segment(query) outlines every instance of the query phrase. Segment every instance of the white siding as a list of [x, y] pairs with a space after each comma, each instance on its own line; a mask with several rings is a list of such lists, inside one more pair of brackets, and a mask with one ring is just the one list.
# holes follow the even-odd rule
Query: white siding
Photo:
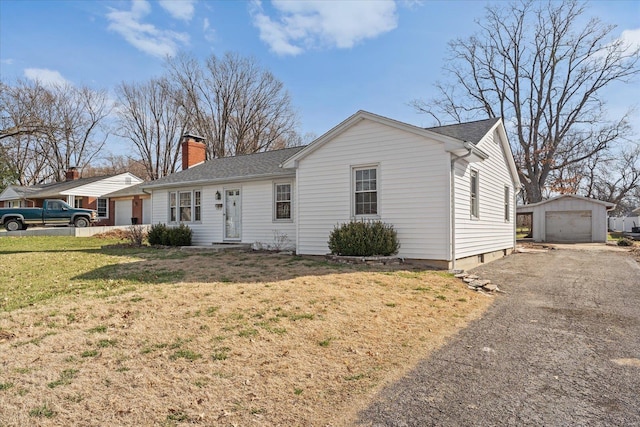
[[410, 258], [445, 260], [448, 254], [449, 189], [449, 158], [441, 144], [410, 133], [367, 120], [362, 120], [300, 161], [298, 169], [298, 253], [323, 255], [329, 252], [327, 243], [330, 233], [337, 224], [350, 221], [352, 213], [352, 167], [366, 165], [378, 165], [378, 213], [381, 221], [394, 225], [401, 244], [399, 256]]
[[561, 211], [591, 211], [592, 236], [593, 242], [606, 242], [607, 234], [607, 216], [606, 207], [600, 204], [588, 200], [584, 200], [571, 197], [563, 197], [537, 206], [533, 206], [533, 239], [537, 242], [542, 242], [546, 241], [546, 212]]
[[61, 192], [61, 194], [67, 195], [78, 196], [101, 197], [106, 194], [113, 192], [141, 183], [142, 180], [129, 173], [122, 174], [110, 177]]
[[168, 222], [168, 190], [154, 190], [151, 197], [152, 207], [151, 219], [150, 224], [166, 223]]
[[[477, 146], [489, 155], [488, 159], [478, 162], [469, 163], [463, 160], [457, 161], [455, 172], [455, 216], [456, 220], [455, 229], [456, 238], [455, 245], [456, 259], [514, 247], [515, 217], [514, 186], [508, 167], [505, 154], [499, 136], [495, 133], [489, 133]], [[479, 218], [472, 218], [470, 207], [470, 173], [471, 169], [479, 171]], [[510, 206], [509, 221], [505, 221], [504, 208], [504, 199], [505, 185], [510, 188]]]
[[143, 208], [142, 212], [143, 212], [142, 224], [150, 224], [153, 222], [151, 221], [152, 215], [152, 205], [151, 198], [144, 198], [146, 199], [142, 199]]
[[[198, 187], [186, 187], [153, 191], [152, 202], [153, 206], [152, 223], [168, 223], [168, 192], [175, 191], [201, 190], [202, 222], [185, 223], [193, 230], [193, 245], [209, 245], [223, 241], [224, 224], [223, 219], [224, 207], [217, 208], [215, 204], [224, 204], [224, 190], [240, 189], [241, 193], [242, 218], [241, 231], [241, 243], [247, 243], [251, 244], [259, 242], [265, 245], [272, 245], [274, 241], [274, 234], [286, 235], [291, 246], [295, 246], [295, 226], [294, 221], [274, 221], [273, 210], [273, 200], [274, 182], [283, 183], [291, 183], [293, 194], [295, 194], [294, 179], [286, 179], [231, 183]], [[216, 191], [221, 194], [221, 200], [215, 200]], [[295, 208], [295, 196], [293, 202]]]

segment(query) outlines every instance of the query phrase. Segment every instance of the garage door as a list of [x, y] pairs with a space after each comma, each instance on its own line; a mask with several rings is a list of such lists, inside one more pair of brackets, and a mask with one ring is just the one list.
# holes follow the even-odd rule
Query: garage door
[[115, 201], [115, 226], [122, 225], [131, 225], [132, 205], [130, 200], [126, 200], [122, 201]]
[[548, 211], [545, 213], [546, 233], [546, 241], [551, 242], [592, 242], [592, 213], [589, 209], [588, 211]]

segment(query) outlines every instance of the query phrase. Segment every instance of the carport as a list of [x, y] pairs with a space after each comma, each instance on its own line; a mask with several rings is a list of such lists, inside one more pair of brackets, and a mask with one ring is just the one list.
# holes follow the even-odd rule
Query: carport
[[581, 243], [588, 242], [606, 242], [607, 236], [607, 212], [615, 208], [615, 204], [598, 200], [575, 195], [564, 195], [536, 203], [517, 207], [517, 216], [528, 215], [532, 217], [531, 223], [532, 229], [531, 234], [534, 241], [541, 242]]

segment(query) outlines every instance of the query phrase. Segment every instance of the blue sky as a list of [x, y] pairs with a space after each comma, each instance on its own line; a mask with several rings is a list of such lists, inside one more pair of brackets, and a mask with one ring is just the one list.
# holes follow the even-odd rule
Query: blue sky
[[[254, 57], [283, 81], [299, 114], [301, 133], [311, 132], [319, 136], [358, 110], [362, 109], [417, 125], [428, 126], [434, 124], [429, 117], [417, 114], [407, 103], [416, 98], [427, 99], [436, 95], [433, 84], [441, 78], [448, 40], [470, 36], [476, 29], [473, 21], [482, 17], [487, 1], [364, 1], [214, 1], [206, 0], [114, 1], [0, 0], [0, 77], [4, 80], [35, 78], [45, 81], [62, 81], [111, 91], [121, 82], [145, 81], [163, 72], [163, 57], [185, 50], [202, 59], [213, 53], [219, 55], [231, 51]], [[587, 14], [617, 26], [613, 34], [640, 42], [640, 1], [591, 1]], [[607, 95], [611, 114], [620, 114], [640, 102], [640, 81], [633, 85], [613, 86]], [[120, 155], [127, 148], [114, 140], [110, 151]], [[636, 111], [633, 118], [640, 133], [640, 113]]]

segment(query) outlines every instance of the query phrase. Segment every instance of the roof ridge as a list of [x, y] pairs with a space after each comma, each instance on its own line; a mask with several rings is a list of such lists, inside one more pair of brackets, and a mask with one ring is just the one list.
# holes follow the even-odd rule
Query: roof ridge
[[305, 146], [303, 145], [299, 145], [299, 146], [280, 148], [278, 149], [261, 151], [250, 153], [236, 154], [238, 155], [220, 157], [216, 157], [212, 159], [207, 160], [207, 162], [209, 161], [225, 159], [244, 157], [256, 155], [259, 155], [271, 153], [287, 150], [295, 149], [300, 148]]

